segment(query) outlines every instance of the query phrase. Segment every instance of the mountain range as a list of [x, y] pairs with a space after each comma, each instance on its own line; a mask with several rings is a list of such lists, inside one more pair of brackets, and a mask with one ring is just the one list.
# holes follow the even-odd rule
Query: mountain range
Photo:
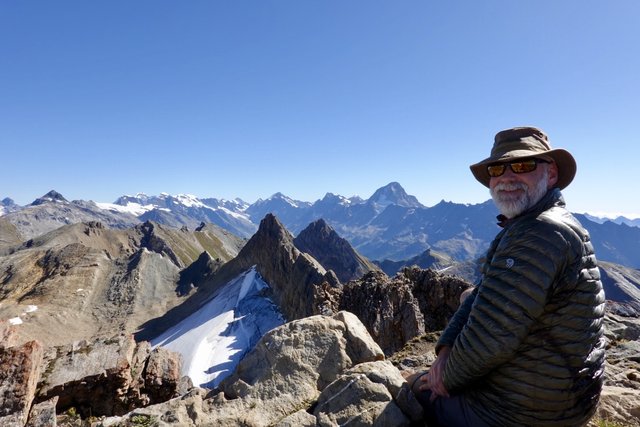
[[[367, 200], [357, 197], [348, 198], [330, 193], [313, 203], [291, 199], [280, 192], [250, 204], [239, 199], [229, 200], [210, 198], [199, 199], [189, 195], [174, 196], [164, 193], [158, 196], [137, 195], [120, 197], [113, 203], [96, 203], [92, 201], [68, 201], [54, 190], [26, 206], [18, 206], [8, 198], [1, 201], [5, 214], [0, 217], [0, 230], [10, 227], [1, 225], [4, 220], [13, 225], [16, 230], [0, 233], [0, 239], [28, 239], [52, 230], [62, 225], [85, 221], [99, 221], [108, 227], [123, 229], [148, 220], [173, 227], [195, 229], [202, 223], [214, 224], [240, 237], [249, 238], [255, 233], [261, 220], [270, 213], [276, 216], [290, 232], [296, 235], [311, 222], [321, 219], [368, 259], [391, 265], [403, 262], [426, 252], [440, 259], [449, 259], [455, 262], [474, 260], [482, 256], [498, 230], [495, 218], [497, 211], [491, 200], [478, 204], [461, 204], [443, 201], [431, 207], [424, 206], [413, 196], [407, 194], [400, 184], [393, 182], [375, 191]], [[613, 222], [582, 214], [576, 215], [590, 232], [599, 259], [635, 268], [640, 268], [640, 227], [634, 226], [632, 220]]]
[[[328, 358], [317, 361], [320, 366], [333, 367], [340, 354], [355, 358], [363, 352], [363, 335], [370, 334], [381, 347], [375, 358], [401, 353], [404, 345], [428, 331], [441, 329], [457, 306], [463, 291], [472, 285], [448, 273], [473, 279], [477, 261], [473, 258], [458, 263], [457, 258], [482, 246], [484, 237], [496, 231], [482, 231], [479, 218], [491, 211], [488, 203], [470, 206], [442, 202], [432, 208], [423, 207], [394, 184], [383, 188], [367, 200], [325, 196], [326, 215], [307, 224], [294, 235], [272, 210], [277, 209], [291, 223], [302, 222], [302, 212], [314, 208], [279, 195], [256, 205], [220, 201], [216, 209], [193, 197], [161, 195], [157, 198], [122, 199], [118, 209], [106, 209], [92, 202], [67, 200], [54, 191], [0, 218], [0, 338], [8, 322], [15, 340], [26, 346], [35, 338], [47, 349], [44, 366], [32, 373], [31, 390], [45, 399], [59, 399], [52, 412], [62, 414], [77, 408], [85, 415], [112, 416], [120, 413], [86, 401], [88, 383], [104, 389], [102, 382], [109, 377], [125, 407], [135, 407], [140, 400], [123, 393], [123, 379], [141, 374], [134, 362], [118, 361], [125, 373], [99, 369], [106, 359], [94, 343], [97, 336], [105, 345], [121, 341], [109, 338], [115, 334], [134, 335], [137, 342], [181, 353], [182, 367], [168, 365], [174, 379], [186, 374], [196, 386], [224, 390], [224, 396], [246, 397], [245, 388], [255, 383], [251, 372], [258, 365], [273, 373], [274, 365], [296, 379], [306, 364], [292, 370], [290, 361], [278, 362], [276, 358], [287, 351], [302, 355], [302, 363], [326, 351]], [[423, 220], [423, 236], [436, 236], [439, 250], [426, 239], [427, 248], [406, 260], [372, 263], [323, 217], [343, 218], [342, 229], [362, 230], [365, 217], [381, 248], [386, 232], [398, 247]], [[640, 314], [640, 277], [637, 270], [601, 261], [608, 310], [620, 332]], [[192, 209], [199, 215], [209, 215], [210, 210], [239, 219], [264, 214], [250, 238], [238, 236], [224, 228], [186, 215]], [[306, 330], [327, 331], [329, 337], [354, 342], [352, 350], [343, 350], [321, 337], [320, 347], [309, 354], [299, 352], [310, 345]], [[103, 374], [86, 377], [74, 377], [80, 360], [85, 360]], [[161, 218], [183, 220], [174, 226], [140, 218], [153, 211], [167, 213]], [[249, 399], [241, 414], [232, 415], [235, 421], [254, 406]], [[282, 334], [283, 347], [274, 341], [273, 334]], [[326, 388], [333, 379], [322, 380], [317, 387]], [[306, 405], [316, 407], [316, 391]], [[605, 235], [610, 246], [618, 234]], [[264, 390], [271, 396], [281, 385]], [[208, 403], [227, 401], [219, 395]], [[200, 392], [192, 387], [183, 397]], [[349, 388], [343, 383], [338, 383], [335, 390]], [[360, 212], [361, 220], [348, 217]], [[362, 321], [358, 327], [348, 317]], [[6, 366], [26, 366], [23, 362]], [[638, 339], [627, 334], [623, 339]], [[335, 334], [342, 329], [344, 338]], [[241, 206], [236, 213], [230, 207]]]

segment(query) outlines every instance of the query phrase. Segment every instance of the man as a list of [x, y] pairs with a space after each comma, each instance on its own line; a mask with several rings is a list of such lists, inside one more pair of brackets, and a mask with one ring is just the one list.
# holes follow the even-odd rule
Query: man
[[429, 372], [408, 379], [412, 391], [423, 406], [428, 426], [457, 426], [576, 426], [585, 424], [593, 414], [602, 388], [604, 363], [603, 319], [605, 298], [589, 234], [566, 209], [560, 190], [568, 186], [575, 176], [576, 163], [569, 151], [551, 148], [546, 134], [537, 128], [521, 127], [498, 132], [489, 158], [470, 167], [475, 178], [490, 189], [491, 195], [501, 214], [499, 218], [502, 229], [490, 246], [482, 268], [480, 281], [449, 322], [436, 347], [437, 358]]

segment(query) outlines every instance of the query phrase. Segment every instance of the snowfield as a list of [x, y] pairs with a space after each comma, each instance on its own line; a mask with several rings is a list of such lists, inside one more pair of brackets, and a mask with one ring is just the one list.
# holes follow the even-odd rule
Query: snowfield
[[277, 307], [265, 294], [269, 289], [269, 285], [264, 282], [254, 267], [226, 284], [217, 295], [190, 316], [151, 341], [153, 347], [160, 346], [180, 353], [183, 358], [182, 374], [190, 377], [194, 385], [210, 388], [216, 387], [225, 377], [231, 374], [244, 355], [249, 351], [266, 332], [284, 323], [284, 319]]

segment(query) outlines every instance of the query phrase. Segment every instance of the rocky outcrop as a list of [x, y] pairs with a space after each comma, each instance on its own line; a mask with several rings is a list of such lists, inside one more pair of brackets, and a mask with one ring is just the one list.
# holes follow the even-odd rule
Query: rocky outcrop
[[466, 282], [452, 276], [447, 276], [428, 269], [407, 268], [395, 277], [391, 279], [381, 272], [370, 272], [358, 280], [353, 281], [340, 288], [333, 288], [326, 286], [316, 290], [316, 310], [320, 313], [328, 313], [344, 310], [352, 312], [358, 316], [366, 326], [369, 332], [381, 346], [386, 354], [390, 354], [402, 348], [407, 341], [428, 331], [442, 330], [459, 305], [461, 294], [472, 286]]
[[345, 283], [351, 280], [359, 278], [366, 273], [370, 271], [381, 271], [378, 267], [354, 250], [347, 240], [340, 237], [322, 218], [315, 221], [302, 231], [298, 235], [293, 241], [295, 246], [301, 251], [309, 254], [319, 262], [325, 269], [333, 271], [341, 282]]
[[136, 345], [131, 335], [122, 335], [108, 339], [99, 339], [89, 342], [81, 342], [68, 346], [55, 347], [48, 350], [44, 356], [43, 371], [39, 381], [36, 402], [44, 402], [56, 397], [58, 414], [72, 407], [82, 417], [106, 415], [106, 416], [123, 414], [137, 407], [164, 401], [177, 396], [181, 378], [180, 373], [181, 360], [179, 355], [164, 349], [151, 350], [147, 342]]
[[15, 327], [9, 323], [9, 321], [4, 320], [0, 322], [0, 348], [5, 348], [12, 347], [17, 344], [17, 340], [16, 331]]
[[137, 408], [162, 402], [185, 393], [192, 386], [189, 380], [180, 377], [181, 358], [178, 354], [160, 348], [152, 350], [148, 342], [136, 344], [130, 335], [122, 335], [107, 339], [98, 339], [88, 342], [78, 342], [69, 346], [52, 347], [45, 350], [36, 340], [17, 346], [6, 346], [7, 342], [0, 342], [0, 426], [56, 426], [57, 415], [68, 412], [82, 418], [123, 414]]
[[[434, 349], [438, 333], [430, 333], [414, 338], [386, 361], [380, 347], [372, 338], [361, 321], [352, 313], [341, 311], [332, 316], [318, 315], [290, 322], [268, 332], [240, 363], [234, 374], [224, 380], [218, 388], [210, 391], [182, 383], [177, 376], [179, 366], [171, 354], [151, 349], [148, 343], [133, 344], [129, 337], [122, 336], [48, 351], [41, 369], [42, 380], [29, 416], [30, 425], [40, 425], [37, 420], [51, 420], [53, 408], [57, 406], [58, 425], [81, 425], [78, 416], [86, 419], [89, 408], [79, 403], [92, 398], [109, 400], [108, 407], [121, 416], [106, 416], [97, 409], [105, 406], [105, 402], [92, 402], [91, 415], [98, 418], [101, 426], [129, 425], [230, 426], [321, 426], [350, 425], [373, 426], [408, 426], [422, 415], [414, 400], [408, 402], [403, 374], [428, 368], [435, 358]], [[609, 314], [605, 320], [608, 341], [606, 380], [597, 414], [590, 426], [604, 425], [604, 421], [623, 426], [640, 424], [640, 348], [634, 338], [640, 331], [640, 321]], [[418, 274], [412, 278], [418, 284], [430, 276]], [[55, 379], [64, 386], [53, 387], [45, 382]], [[43, 391], [53, 389], [60, 392], [43, 395]], [[71, 393], [75, 395], [72, 406], [68, 406]], [[21, 417], [21, 427], [26, 419], [23, 410]], [[52, 365], [50, 357], [55, 353], [56, 362]], [[171, 400], [156, 403], [163, 399], [174, 396]]]
[[194, 234], [201, 243], [205, 250], [214, 258], [219, 259], [224, 262], [228, 261], [236, 256], [248, 240], [238, 236], [217, 225], [208, 223], [201, 222], [199, 226], [195, 230]]
[[185, 266], [171, 247], [165, 240], [158, 236], [155, 230], [159, 225], [147, 220], [146, 222], [136, 227], [140, 231], [141, 235], [140, 246], [154, 252], [167, 256], [177, 267], [182, 268]]
[[24, 426], [27, 421], [30, 408], [36, 392], [36, 387], [42, 366], [43, 348], [37, 341], [32, 341], [17, 347], [0, 347], [0, 425], [8, 427], [19, 426]]
[[203, 251], [196, 261], [180, 272], [180, 277], [177, 286], [177, 292], [181, 295], [186, 295], [190, 293], [192, 289], [200, 286], [204, 283], [211, 280], [215, 272], [219, 270], [223, 263], [220, 259], [213, 259], [207, 251]]
[[409, 422], [392, 399], [398, 392], [403, 382], [400, 372], [390, 363], [386, 361], [380, 348], [371, 338], [360, 321], [351, 313], [341, 312], [332, 317], [314, 316], [290, 322], [267, 333], [242, 361], [233, 375], [224, 380], [219, 389], [207, 394], [204, 390], [196, 389], [179, 399], [141, 409], [125, 417], [102, 420], [105, 426], [128, 422], [135, 416], [164, 423], [185, 426], [207, 425], [226, 426], [332, 426], [345, 424], [362, 425], [407, 426]]
[[626, 317], [608, 312], [605, 316], [605, 333], [607, 340], [605, 376], [605, 381], [596, 416], [596, 420], [604, 420], [624, 426], [629, 425], [640, 425], [640, 341], [640, 320], [636, 317]]

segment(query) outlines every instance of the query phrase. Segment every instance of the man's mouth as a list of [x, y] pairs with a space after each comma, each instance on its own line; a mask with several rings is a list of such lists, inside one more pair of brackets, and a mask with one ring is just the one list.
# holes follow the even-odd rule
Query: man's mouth
[[516, 188], [512, 189], [506, 189], [498, 190], [497, 193], [500, 198], [504, 200], [505, 199], [511, 200], [516, 199], [517, 199], [522, 196], [521, 195], [525, 193], [524, 189], [519, 188]]

